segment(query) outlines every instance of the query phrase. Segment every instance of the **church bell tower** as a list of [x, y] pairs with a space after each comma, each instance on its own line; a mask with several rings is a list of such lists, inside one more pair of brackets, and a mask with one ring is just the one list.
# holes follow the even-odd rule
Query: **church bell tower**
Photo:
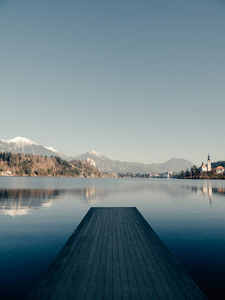
[[210, 155], [208, 154], [207, 166], [207, 170], [209, 173], [212, 169], [211, 168], [211, 164]]

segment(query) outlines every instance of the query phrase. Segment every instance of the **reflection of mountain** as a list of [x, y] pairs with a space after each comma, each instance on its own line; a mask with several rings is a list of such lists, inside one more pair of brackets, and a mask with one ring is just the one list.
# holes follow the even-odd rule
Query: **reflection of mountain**
[[52, 198], [56, 197], [60, 193], [56, 190], [39, 190], [25, 189], [27, 190], [21, 189], [13, 189], [7, 190], [3, 189], [5, 190], [0, 190], [0, 212], [7, 215], [14, 216], [24, 215], [29, 214], [32, 209], [36, 209], [42, 206], [46, 207], [50, 207], [52, 204]]
[[31, 210], [43, 207], [52, 207], [54, 199], [62, 195], [72, 197], [76, 200], [83, 201], [92, 205], [102, 201], [108, 197], [112, 199], [120, 197], [127, 197], [128, 194], [134, 195], [136, 193], [140, 196], [140, 191], [147, 195], [156, 195], [159, 193], [166, 196], [168, 195], [173, 199], [177, 199], [181, 194], [194, 193], [200, 192], [211, 200], [213, 195], [225, 195], [225, 188], [223, 183], [217, 185], [213, 182], [209, 181], [207, 182], [197, 181], [193, 183], [190, 181], [181, 184], [177, 180], [163, 181], [152, 180], [146, 181], [133, 181], [132, 184], [126, 184], [126, 181], [120, 180], [117, 185], [111, 184], [104, 186], [97, 187], [94, 185], [91, 187], [86, 188], [64, 189], [17, 189], [0, 189], [0, 213], [12, 216], [16, 216], [29, 214]]
[[14, 216], [24, 215], [29, 214], [30, 210], [28, 207], [24, 208], [20, 207], [20, 205], [14, 205], [16, 206], [11, 205], [10, 209], [1, 208], [1, 209], [5, 215], [8, 215], [13, 217]]

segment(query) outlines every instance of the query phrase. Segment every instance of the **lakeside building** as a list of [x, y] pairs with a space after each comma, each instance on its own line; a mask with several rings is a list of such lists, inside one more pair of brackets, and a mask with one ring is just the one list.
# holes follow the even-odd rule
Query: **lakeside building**
[[202, 161], [202, 165], [200, 167], [200, 171], [203, 172], [207, 172], [207, 167], [206, 166]]
[[206, 165], [202, 162], [202, 164], [199, 169], [200, 169], [200, 172], [208, 172], [212, 171], [211, 163], [210, 156], [209, 154], [208, 157]]
[[225, 171], [224, 167], [220, 166], [219, 166], [214, 170], [216, 170], [216, 174], [224, 173]]

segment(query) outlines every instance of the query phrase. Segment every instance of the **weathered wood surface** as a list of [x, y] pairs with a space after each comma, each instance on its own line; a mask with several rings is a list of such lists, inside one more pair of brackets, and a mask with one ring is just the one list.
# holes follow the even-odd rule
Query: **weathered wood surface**
[[149, 299], [206, 299], [204, 295], [186, 272], [170, 253], [143, 217], [136, 208], [91, 208], [63, 248], [42, 279], [29, 296], [28, 299]]

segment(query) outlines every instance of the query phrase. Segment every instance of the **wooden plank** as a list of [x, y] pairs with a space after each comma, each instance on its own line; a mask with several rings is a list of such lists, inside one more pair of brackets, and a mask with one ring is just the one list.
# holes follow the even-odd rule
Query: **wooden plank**
[[113, 236], [112, 232], [113, 226], [113, 216], [112, 211], [108, 211], [111, 209], [107, 209], [108, 213], [107, 219], [108, 219], [109, 226], [108, 235], [108, 239], [106, 255], [106, 260], [105, 277], [104, 296], [105, 299], [112, 299], [113, 295], [112, 287], [113, 285], [113, 279], [112, 281], [113, 275], [113, 255], [112, 240]]
[[[127, 229], [129, 232], [129, 238], [135, 253], [135, 256], [133, 253], [133, 258], [131, 259], [135, 259], [136, 263], [136, 268], [134, 269], [138, 270], [139, 269], [140, 274], [137, 275], [139, 280], [138, 281], [140, 286], [139, 287], [141, 299], [158, 299], [158, 295], [154, 286], [154, 285], [147, 268], [145, 257], [143, 254], [142, 248], [139, 241], [140, 238], [136, 233], [133, 226], [134, 226], [133, 221], [131, 218], [127, 218], [125, 214], [124, 219], [127, 223]], [[131, 210], [125, 210], [126, 214]]]
[[[106, 213], [102, 215], [102, 222], [101, 229], [95, 255], [94, 261], [93, 263], [91, 272], [86, 291], [86, 299], [94, 299], [95, 292], [97, 281], [100, 265], [102, 252], [103, 248], [104, 248], [102, 236], [103, 236], [105, 229], [106, 222], [107, 218]], [[86, 288], [85, 286], [84, 289]]]
[[142, 299], [147, 299], [149, 296], [146, 287], [143, 275], [142, 275], [140, 263], [138, 260], [138, 256], [139, 252], [137, 252], [137, 248], [136, 248], [132, 238], [133, 236], [132, 224], [129, 224], [127, 216], [128, 210], [123, 210], [121, 211], [125, 230], [126, 230], [126, 235], [127, 243], [129, 251], [130, 259], [131, 257], [135, 277], [137, 286], [138, 294], [141, 300]]
[[131, 255], [130, 257], [129, 245], [127, 236], [127, 232], [124, 223], [124, 221], [122, 213], [123, 211], [123, 207], [120, 211], [119, 209], [119, 217], [121, 229], [122, 236], [122, 240], [124, 255], [127, 273], [131, 298], [140, 299], [139, 292], [137, 284], [137, 281], [134, 270], [134, 265], [132, 259]]
[[157, 292], [157, 295], [159, 299], [183, 299], [183, 297], [172, 288], [170, 284], [170, 274], [167, 272], [166, 267], [164, 264], [160, 264], [158, 260], [156, 258], [156, 248], [151, 245], [153, 244], [149, 244], [147, 248], [146, 245], [148, 241], [145, 240], [144, 232], [141, 231], [143, 230], [137, 230], [137, 228], [135, 222], [136, 221], [134, 217], [130, 216], [133, 225], [132, 230], [134, 234], [134, 239], [138, 239], [139, 241], [139, 251], [141, 252], [146, 264], [147, 270], [148, 268], [148, 273]]
[[[136, 223], [141, 222], [140, 224], [141, 228], [144, 225], [146, 229], [146, 233], [149, 238], [143, 243], [151, 243], [157, 251], [154, 251], [154, 254], [160, 265], [163, 266], [170, 272], [171, 276], [168, 276], [168, 279], [170, 279], [170, 285], [175, 283], [178, 285], [178, 289], [182, 290], [183, 295], [188, 295], [188, 299], [202, 299], [201, 297], [202, 293], [198, 287], [187, 273], [172, 255], [153, 230], [137, 209], [130, 212], [135, 215], [135, 220]], [[136, 215], [138, 215], [138, 218], [136, 218]], [[175, 291], [175, 287], [171, 287], [174, 289]]]
[[94, 239], [101, 219], [100, 215], [94, 212], [95, 218], [92, 223], [92, 226], [89, 226], [88, 230], [84, 230], [82, 237], [70, 260], [68, 261], [68, 265], [61, 277], [61, 280], [57, 284], [52, 294], [50, 299], [61, 299], [64, 297], [71, 297], [71, 293], [77, 293], [78, 289], [85, 272], [87, 265], [88, 267], [87, 260], [91, 252], [91, 247], [93, 244]]
[[[79, 268], [82, 262], [86, 263], [86, 256], [89, 251], [90, 244], [91, 240], [88, 241], [86, 238], [87, 228], [91, 231], [89, 231], [90, 235], [95, 229], [98, 222], [99, 216], [94, 211], [92, 217], [90, 221], [81, 233], [78, 242], [73, 244], [71, 251], [70, 256], [66, 256], [62, 261], [62, 264], [66, 264], [64, 268], [60, 275], [60, 280], [55, 280], [53, 289], [48, 299], [60, 299], [62, 295], [66, 294], [66, 295], [70, 292], [70, 288], [73, 287], [73, 283], [76, 282], [76, 277], [80, 278], [78, 276], [80, 268]], [[83, 272], [83, 265], [81, 269]]]
[[[116, 216], [117, 220], [116, 225], [117, 245], [118, 249], [118, 259], [120, 271], [121, 292], [122, 298], [125, 299], [131, 299], [130, 288], [128, 278], [128, 274], [126, 266], [125, 256], [123, 244], [122, 242], [123, 236], [121, 226], [122, 228], [122, 221], [119, 215], [120, 210], [116, 209]], [[114, 289], [116, 288], [114, 285]]]
[[120, 265], [119, 261], [118, 242], [118, 236], [117, 232], [118, 222], [118, 214], [116, 209], [114, 207], [112, 212], [113, 216], [113, 231], [112, 236], [113, 256], [113, 287], [112, 285], [113, 291], [113, 299], [117, 299], [119, 300], [122, 298], [121, 289], [121, 280]]
[[48, 299], [51, 293], [54, 288], [56, 283], [59, 279], [66, 267], [66, 264], [69, 260], [74, 250], [81, 240], [84, 230], [89, 226], [96, 220], [94, 218], [96, 215], [93, 210], [90, 209], [83, 219], [60, 252], [56, 259], [53, 262], [36, 287], [31, 293], [28, 298], [33, 299]]
[[146, 277], [148, 281], [154, 288], [157, 292], [155, 297], [161, 299], [168, 299], [168, 295], [169, 291], [168, 283], [166, 279], [163, 275], [154, 257], [154, 253], [155, 249], [153, 247], [149, 247], [146, 249], [145, 245], [143, 242], [143, 238], [142, 231], [139, 230], [136, 235], [134, 228], [135, 230], [134, 224], [135, 220], [131, 219], [132, 226], [132, 230], [134, 237], [138, 242], [139, 246], [139, 250], [143, 258], [146, 267], [148, 272], [147, 271]]
[[27, 299], [140, 299], [206, 299], [201, 291], [168, 250], [143, 217], [136, 208], [91, 208], [50, 267], [39, 283], [31, 293]]
[[95, 260], [95, 256], [99, 241], [100, 232], [102, 227], [103, 219], [99, 213], [98, 216], [98, 220], [95, 225], [91, 235], [88, 239], [88, 250], [87, 261], [86, 258], [86, 254], [84, 251], [84, 257], [85, 261], [80, 264], [80, 271], [76, 270], [76, 279], [70, 294], [70, 299], [85, 299], [85, 297], [87, 293], [88, 284], [90, 279], [90, 275], [92, 271], [93, 265]]

